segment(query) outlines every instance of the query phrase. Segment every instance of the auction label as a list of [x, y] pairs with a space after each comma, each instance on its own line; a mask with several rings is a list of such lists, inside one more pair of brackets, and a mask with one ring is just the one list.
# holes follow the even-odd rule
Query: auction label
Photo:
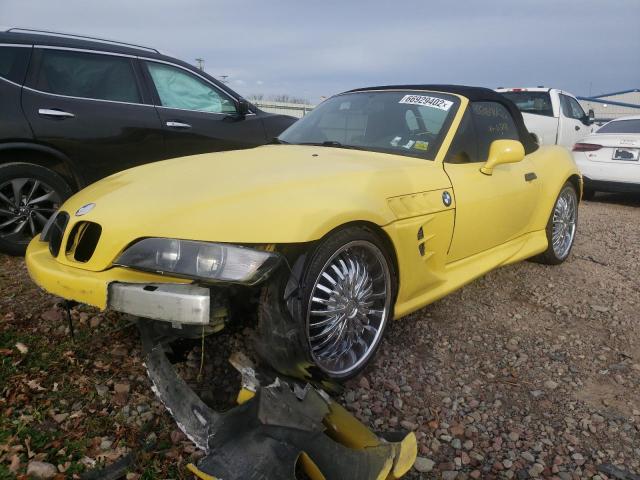
[[453, 102], [441, 98], [428, 96], [416, 95], [406, 95], [398, 102], [404, 104], [411, 104], [427, 106], [438, 109], [446, 111], [450, 109], [453, 104]]

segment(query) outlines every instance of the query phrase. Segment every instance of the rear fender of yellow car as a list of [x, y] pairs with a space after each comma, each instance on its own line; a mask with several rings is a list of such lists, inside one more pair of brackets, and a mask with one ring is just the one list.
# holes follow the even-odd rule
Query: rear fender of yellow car
[[535, 165], [535, 173], [540, 186], [539, 204], [532, 219], [530, 231], [537, 231], [545, 229], [550, 215], [558, 195], [563, 185], [570, 180], [576, 184], [578, 189], [578, 197], [580, 198], [582, 190], [582, 182], [580, 173], [569, 151], [563, 147], [555, 145], [551, 146], [543, 146], [528, 156]]

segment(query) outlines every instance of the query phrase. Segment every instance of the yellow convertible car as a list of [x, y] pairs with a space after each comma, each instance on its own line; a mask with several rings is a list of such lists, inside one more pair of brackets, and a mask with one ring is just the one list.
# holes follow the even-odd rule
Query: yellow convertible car
[[162, 321], [189, 334], [214, 331], [255, 310], [258, 320], [256, 343], [260, 354], [284, 373], [304, 372], [340, 380], [356, 375], [374, 355], [389, 321], [409, 314], [499, 266], [530, 258], [553, 265], [566, 260], [574, 241], [582, 180], [569, 152], [558, 146], [537, 147], [526, 129], [519, 111], [510, 101], [489, 89], [440, 85], [404, 85], [353, 90], [331, 97], [268, 145], [249, 150], [206, 154], [170, 160], [126, 170], [93, 184], [68, 200], [29, 246], [25, 259], [32, 279], [44, 289], [66, 299]]

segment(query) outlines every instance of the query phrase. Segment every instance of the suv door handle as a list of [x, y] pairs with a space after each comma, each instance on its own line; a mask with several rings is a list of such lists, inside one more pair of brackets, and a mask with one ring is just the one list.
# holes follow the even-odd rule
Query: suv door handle
[[167, 127], [182, 129], [189, 129], [193, 127], [189, 124], [180, 122], [172, 121], [167, 121], [166, 124]]
[[69, 112], [64, 111], [56, 109], [50, 109], [42, 108], [38, 110], [38, 113], [43, 116], [61, 118], [71, 118], [75, 117], [75, 115]]
[[576, 124], [575, 129], [576, 131], [580, 130], [581, 127], [577, 125]]
[[529, 182], [534, 180], [537, 179], [537, 174], [536, 176], [535, 172], [529, 172], [524, 174], [525, 181]]

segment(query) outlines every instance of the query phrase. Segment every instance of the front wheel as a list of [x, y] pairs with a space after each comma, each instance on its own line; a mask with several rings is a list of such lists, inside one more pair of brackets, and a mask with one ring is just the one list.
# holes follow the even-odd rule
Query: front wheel
[[569, 254], [573, 245], [577, 226], [578, 212], [578, 197], [576, 189], [570, 182], [566, 182], [563, 186], [557, 198], [547, 224], [546, 231], [548, 246], [545, 252], [533, 258], [533, 260], [543, 264], [556, 265], [565, 261]]
[[314, 364], [328, 376], [335, 379], [345, 379], [357, 375], [374, 355], [379, 345], [386, 326], [392, 314], [392, 304], [395, 287], [395, 279], [392, 262], [383, 243], [375, 233], [365, 228], [349, 228], [338, 232], [321, 242], [311, 258], [304, 276], [303, 305], [305, 335], [308, 343], [309, 353]]

